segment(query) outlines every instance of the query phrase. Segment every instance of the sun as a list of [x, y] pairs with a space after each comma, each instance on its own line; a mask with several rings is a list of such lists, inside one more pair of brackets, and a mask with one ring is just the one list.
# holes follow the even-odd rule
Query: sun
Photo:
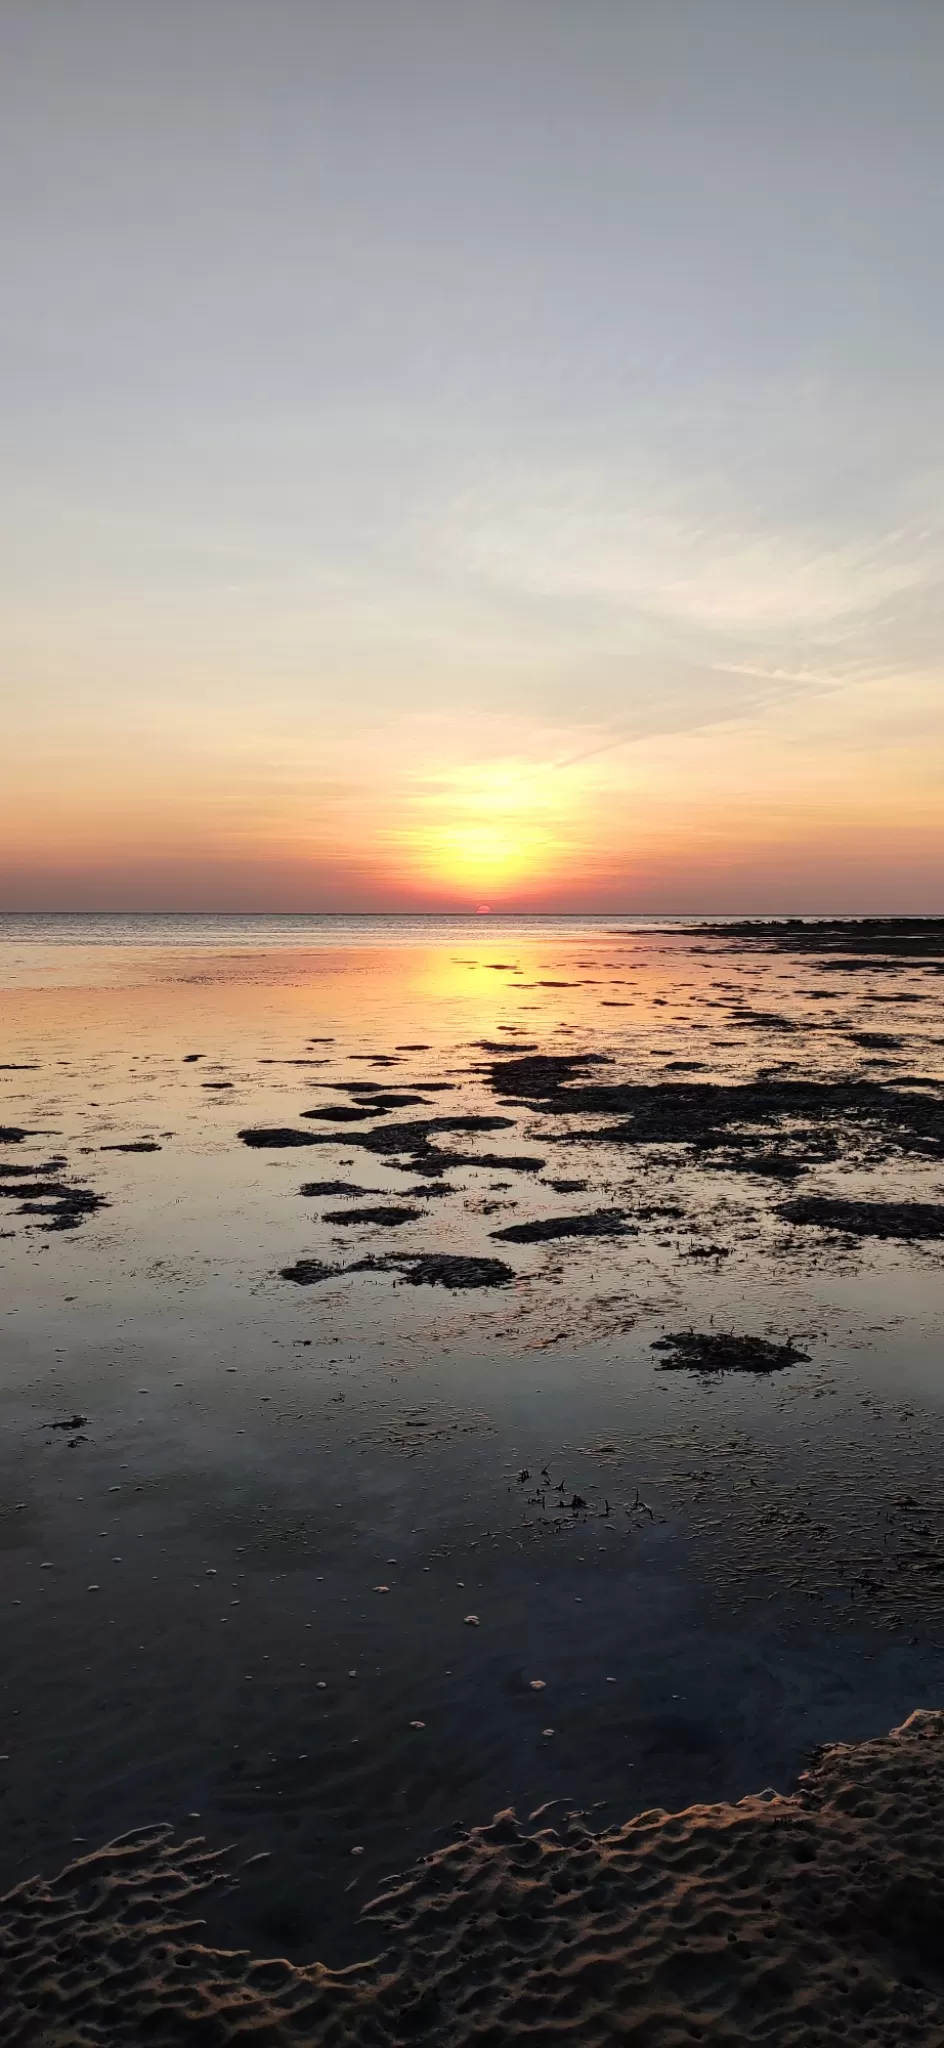
[[489, 820], [478, 823], [463, 823], [431, 830], [426, 838], [425, 851], [430, 872], [437, 880], [454, 885], [474, 897], [500, 896], [513, 886], [541, 871], [552, 849], [548, 834], [526, 829], [515, 821]]
[[459, 894], [485, 912], [523, 887], [544, 881], [559, 868], [563, 851], [560, 832], [543, 792], [519, 768], [507, 765], [497, 768], [457, 771], [441, 782], [418, 793], [415, 803], [419, 816], [397, 836], [414, 876], [437, 889]]

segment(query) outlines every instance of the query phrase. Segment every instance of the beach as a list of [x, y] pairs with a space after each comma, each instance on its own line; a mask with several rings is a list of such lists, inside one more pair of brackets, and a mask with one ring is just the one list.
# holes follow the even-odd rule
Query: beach
[[[944, 1209], [944, 926], [934, 919], [803, 925], [602, 919], [89, 920], [1, 919], [0, 1274], [0, 1585], [6, 1654], [0, 1723], [0, 1875], [5, 2039], [41, 2043], [177, 2039], [714, 2041], [941, 2038], [940, 1940], [914, 1902], [940, 1881], [943, 1532], [940, 1487]], [[821, 1925], [812, 1866], [836, 1909]]]

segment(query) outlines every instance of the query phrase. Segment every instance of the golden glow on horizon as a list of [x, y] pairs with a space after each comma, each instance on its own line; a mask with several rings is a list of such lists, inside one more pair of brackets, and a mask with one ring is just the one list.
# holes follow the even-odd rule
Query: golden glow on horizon
[[874, 731], [854, 749], [837, 745], [846, 706], [828, 697], [805, 706], [803, 733], [790, 706], [738, 724], [613, 741], [602, 726], [527, 730], [510, 716], [504, 734], [463, 721], [392, 719], [359, 735], [357, 748], [326, 732], [309, 746], [278, 747], [233, 725], [177, 752], [174, 734], [118, 729], [105, 745], [94, 727], [63, 723], [46, 747], [0, 770], [0, 903], [9, 908], [458, 909], [555, 908], [724, 909], [937, 906], [944, 806], [944, 753], [926, 743], [932, 708], [918, 733], [891, 741], [880, 691], [874, 692]]

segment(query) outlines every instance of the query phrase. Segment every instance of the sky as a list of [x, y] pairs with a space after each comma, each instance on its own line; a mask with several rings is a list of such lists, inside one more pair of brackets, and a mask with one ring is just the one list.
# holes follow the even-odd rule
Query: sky
[[818, 910], [944, 910], [943, 6], [934, 0], [271, 0], [0, 0], [0, 688], [0, 908]]

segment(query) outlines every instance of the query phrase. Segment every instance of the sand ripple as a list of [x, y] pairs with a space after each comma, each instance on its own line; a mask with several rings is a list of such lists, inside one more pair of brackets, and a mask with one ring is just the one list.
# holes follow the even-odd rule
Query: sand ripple
[[104, 2043], [215, 2044], [360, 2044], [380, 2048], [416, 2041], [496, 2047], [521, 2041], [680, 2048], [689, 2042], [790, 2044], [934, 2042], [944, 2038], [944, 1712], [918, 1712], [885, 1739], [824, 1749], [789, 1797], [766, 1792], [731, 1805], [698, 1806], [674, 1815], [657, 1808], [599, 1835], [576, 1813], [549, 1827], [544, 1813], [522, 1826], [510, 1810], [429, 1858], [387, 1888], [364, 1916], [365, 1947], [384, 1953], [342, 1972], [208, 1949], [192, 1912], [209, 1885], [231, 1881], [226, 1860], [158, 1828], [138, 1831], [73, 1864], [53, 1881], [30, 1880], [0, 1902], [0, 2019], [7, 2048], [78, 2048]]

